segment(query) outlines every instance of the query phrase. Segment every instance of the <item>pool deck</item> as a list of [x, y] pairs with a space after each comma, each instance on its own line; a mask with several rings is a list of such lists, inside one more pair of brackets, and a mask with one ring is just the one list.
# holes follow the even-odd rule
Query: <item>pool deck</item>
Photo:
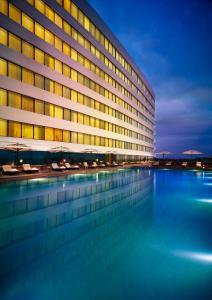
[[148, 164], [144, 164], [132, 163], [130, 164], [126, 164], [122, 166], [110, 167], [88, 168], [82, 168], [75, 170], [56, 171], [52, 171], [51, 168], [45, 169], [46, 170], [41, 170], [37, 173], [21, 173], [17, 175], [0, 175], [0, 183], [9, 182], [13, 181], [26, 180], [38, 178], [45, 178], [54, 177], [65, 176], [73, 174], [86, 174], [95, 173], [99, 171], [113, 171], [117, 169], [124, 168], [138, 167], [149, 168], [153, 168], [163, 170], [161, 169], [176, 170], [186, 170], [207, 171], [212, 171], [212, 168], [195, 168], [189, 167], [183, 168], [179, 166], [180, 167], [168, 167], [164, 166], [158, 167], [153, 167]]

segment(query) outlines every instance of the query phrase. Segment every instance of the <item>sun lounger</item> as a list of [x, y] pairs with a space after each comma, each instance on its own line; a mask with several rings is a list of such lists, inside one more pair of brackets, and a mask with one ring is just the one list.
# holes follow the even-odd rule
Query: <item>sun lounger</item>
[[65, 163], [65, 165], [66, 169], [71, 170], [72, 168], [72, 170], [81, 168], [78, 166], [80, 165], [72, 165], [69, 163]]
[[170, 161], [166, 163], [165, 162], [165, 166], [172, 166], [174, 164], [172, 163], [174, 162]]
[[113, 167], [120, 166], [114, 161], [113, 160], [112, 165]]
[[64, 166], [58, 166], [58, 164], [56, 163], [52, 163], [51, 166], [53, 171], [62, 171], [66, 170], [66, 167]]
[[89, 166], [87, 162], [83, 162], [83, 166], [84, 168], [88, 168]]
[[30, 164], [23, 164], [22, 168], [23, 166], [23, 171], [27, 173], [35, 173], [39, 171], [39, 169], [34, 167], [31, 167]]
[[160, 164], [160, 162], [158, 161], [156, 161], [152, 163], [152, 166], [159, 166]]
[[9, 175], [13, 175], [21, 173], [20, 172], [18, 169], [14, 168], [13, 169], [11, 165], [3, 165], [2, 168], [4, 174]]
[[196, 164], [197, 169], [198, 168], [202, 168], [203, 167], [201, 162], [197, 161]]
[[103, 163], [101, 163], [97, 166], [101, 167], [105, 167], [107, 166]]
[[110, 162], [106, 162], [106, 166], [109, 167], [111, 167], [111, 163]]
[[183, 167], [187, 167], [188, 166], [188, 162], [182, 162], [181, 166]]
[[96, 162], [95, 161], [92, 163], [93, 164], [88, 167], [92, 168], [97, 168], [98, 166]]

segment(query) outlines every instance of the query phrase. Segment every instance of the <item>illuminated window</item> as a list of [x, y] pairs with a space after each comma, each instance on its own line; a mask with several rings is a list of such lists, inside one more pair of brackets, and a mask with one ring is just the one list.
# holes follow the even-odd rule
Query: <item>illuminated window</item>
[[21, 24], [21, 11], [17, 8], [11, 4], [9, 4], [9, 17], [17, 23]]
[[34, 110], [34, 103], [33, 99], [25, 96], [22, 96], [22, 109], [25, 110], [33, 112]]
[[70, 132], [65, 130], [63, 132], [63, 142], [65, 142], [69, 143], [70, 141]]
[[64, 8], [67, 12], [71, 13], [71, 1], [69, 0], [64, 0], [64, 5], [63, 3]]
[[44, 64], [45, 60], [45, 57], [44, 52], [36, 48], [35, 49], [35, 59], [38, 63], [43, 64]]
[[77, 61], [77, 51], [72, 48], [71, 49], [71, 58], [76, 61]]
[[55, 23], [58, 27], [62, 28], [63, 24], [62, 19], [56, 12], [55, 15]]
[[84, 135], [82, 133], [78, 133], [78, 143], [80, 144], [84, 144]]
[[0, 136], [7, 136], [7, 121], [2, 119], [0, 119]]
[[7, 104], [7, 91], [3, 89], [0, 89], [0, 105], [6, 106]]
[[89, 126], [90, 124], [90, 117], [88, 115], [84, 115], [84, 125], [85, 125]]
[[35, 8], [38, 10], [43, 14], [45, 13], [45, 6], [42, 0], [35, 0]]
[[47, 78], [45, 78], [45, 90], [50, 92], [53, 93], [54, 93], [54, 82], [52, 81]]
[[84, 122], [84, 117], [82, 113], [78, 113], [78, 122], [79, 124], [83, 124]]
[[7, 75], [7, 64], [6, 60], [0, 58], [0, 75], [8, 76]]
[[96, 136], [95, 141], [96, 139], [95, 143], [96, 141], [96, 146], [100, 146], [100, 137], [98, 136]]
[[36, 74], [35, 75], [35, 86], [41, 89], [44, 89], [45, 85], [44, 87], [44, 77], [42, 75]]
[[73, 111], [71, 111], [71, 121], [75, 123], [77, 123], [77, 112]]
[[89, 145], [90, 143], [90, 136], [86, 134], [84, 134], [84, 144], [85, 144]]
[[55, 129], [55, 141], [57, 141], [62, 142], [63, 140], [63, 134], [61, 129]]
[[21, 123], [12, 121], [9, 121], [8, 124], [8, 135], [12, 137], [16, 137], [20, 138], [21, 136]]
[[63, 23], [63, 28], [65, 32], [69, 35], [71, 35], [71, 27], [65, 20]]
[[54, 129], [53, 128], [45, 127], [45, 140], [53, 141], [54, 139]]
[[82, 74], [78, 73], [78, 77], [77, 81], [81, 84], [83, 85], [84, 83], [84, 76]]
[[34, 139], [39, 140], [44, 140], [45, 138], [44, 131], [44, 127], [40, 126], [34, 126]]
[[21, 95], [13, 92], [11, 92], [9, 90], [8, 95], [8, 106], [13, 107], [19, 109], [21, 109]]
[[33, 72], [28, 70], [24, 68], [22, 70], [22, 81], [25, 83], [32, 85], [34, 85], [34, 74]]
[[72, 1], [71, 13], [72, 17], [74, 17], [77, 21], [78, 17], [78, 8]]
[[66, 109], [64, 109], [64, 120], [70, 121], [71, 117], [70, 112], [70, 110]]
[[73, 69], [71, 69], [71, 79], [75, 81], [77, 81], [77, 71], [76, 71]]
[[63, 74], [68, 77], [70, 78], [71, 74], [71, 70], [70, 67], [64, 64], [63, 65]]
[[1, 0], [0, 3], [0, 12], [5, 15], [8, 15], [8, 1], [6, 0]]
[[10, 33], [9, 34], [9, 47], [17, 51], [21, 52], [21, 39]]
[[53, 69], [54, 71], [55, 67], [55, 62], [54, 58], [49, 55], [45, 53], [45, 65]]
[[70, 56], [70, 51], [71, 53], [70, 46], [64, 42], [63, 43], [63, 53], [69, 56]]
[[10, 62], [8, 64], [8, 76], [14, 79], [21, 81], [21, 67], [17, 65]]
[[33, 139], [33, 125], [27, 124], [22, 124], [22, 138], [28, 138]]
[[55, 117], [61, 119], [63, 119], [63, 108], [58, 106], [55, 106]]
[[0, 43], [6, 46], [7, 46], [8, 40], [7, 35], [7, 31], [5, 29], [1, 28], [0, 29]]
[[83, 104], [84, 104], [84, 96], [82, 94], [78, 93], [78, 103]]
[[88, 32], [90, 28], [90, 21], [89, 20], [85, 15], [84, 20], [84, 27]]
[[78, 21], [83, 27], [84, 25], [84, 13], [83, 15], [82, 11], [78, 10]]
[[35, 22], [35, 34], [40, 38], [44, 40], [45, 32], [44, 27], [39, 24], [40, 23]]
[[75, 102], [78, 102], [78, 93], [76, 91], [72, 90], [71, 91], [71, 100]]
[[59, 96], [62, 96], [62, 91], [63, 93], [62, 89], [62, 85], [56, 82], [55, 81], [55, 86], [54, 84], [55, 88], [54, 93]]
[[62, 40], [59, 38], [55, 36], [55, 48], [56, 48], [60, 51], [62, 52]]
[[28, 30], [34, 33], [34, 23], [33, 19], [26, 15], [27, 14], [22, 13], [22, 26], [26, 28]]
[[50, 45], [54, 45], [54, 36], [51, 32], [46, 29], [45, 30], [45, 40], [46, 42], [52, 44]]
[[49, 103], [46, 103], [45, 101], [45, 115], [52, 117], [56, 116], [55, 115], [54, 110], [54, 105]]
[[77, 133], [75, 132], [71, 132], [71, 143], [77, 143], [77, 139], [78, 141], [77, 137]]
[[63, 87], [63, 97], [69, 99], [70, 99], [70, 94], [71, 96], [70, 89], [64, 86]]
[[56, 71], [62, 74], [62, 63], [56, 59], [55, 60], [55, 71]]
[[28, 43], [23, 41], [22, 42], [22, 54], [33, 59], [34, 57], [34, 47]]
[[41, 114], [44, 114], [45, 113], [44, 106], [44, 102], [40, 100], [37, 100], [36, 98], [35, 102], [34, 106], [35, 104], [35, 111], [34, 109], [35, 113]]
[[53, 23], [54, 21], [54, 12], [50, 7], [46, 5], [45, 8], [45, 14], [49, 20], [50, 19]]

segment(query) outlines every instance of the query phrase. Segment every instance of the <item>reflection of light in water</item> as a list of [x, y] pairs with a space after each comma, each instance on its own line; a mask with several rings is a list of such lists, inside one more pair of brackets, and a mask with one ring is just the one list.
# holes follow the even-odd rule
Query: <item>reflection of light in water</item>
[[66, 186], [66, 185], [64, 182], [63, 185], [62, 184], [63, 190]]
[[50, 180], [47, 178], [33, 178], [35, 179], [31, 179], [28, 181], [29, 183], [31, 182], [35, 183], [33, 182], [44, 182]]
[[165, 171], [169, 170], [170, 169], [164, 168], [160, 170]]
[[99, 173], [110, 173], [110, 171], [99, 171]]
[[96, 182], [100, 181], [99, 180], [99, 175], [100, 174], [96, 173]]
[[204, 185], [208, 186], [212, 186], [212, 183], [204, 183]]
[[212, 199], [197, 199], [198, 202], [207, 203], [212, 204]]
[[125, 171], [125, 169], [117, 169], [117, 171]]
[[176, 255], [184, 258], [185, 258], [193, 260], [195, 260], [203, 262], [212, 263], [212, 254], [208, 253], [199, 253], [184, 251], [178, 251], [173, 253]]
[[87, 174], [82, 173], [79, 173], [71, 175], [74, 177], [87, 176], [89, 175]]
[[212, 177], [206, 176], [204, 176], [204, 179], [211, 180], [212, 180]]

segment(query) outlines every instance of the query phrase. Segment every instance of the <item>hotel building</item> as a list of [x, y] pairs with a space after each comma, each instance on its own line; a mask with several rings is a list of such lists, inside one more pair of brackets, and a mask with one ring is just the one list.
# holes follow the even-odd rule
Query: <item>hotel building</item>
[[67, 147], [76, 152], [82, 152], [90, 148], [95, 149], [100, 153], [114, 153], [118, 156], [127, 158], [134, 157], [140, 158], [145, 156], [152, 157], [154, 149], [154, 126], [155, 104], [154, 93], [144, 76], [117, 39], [91, 6], [84, 0], [18, 0], [0, 0], [0, 146], [15, 142], [25, 143], [35, 150], [48, 151], [51, 147], [62, 146]]

